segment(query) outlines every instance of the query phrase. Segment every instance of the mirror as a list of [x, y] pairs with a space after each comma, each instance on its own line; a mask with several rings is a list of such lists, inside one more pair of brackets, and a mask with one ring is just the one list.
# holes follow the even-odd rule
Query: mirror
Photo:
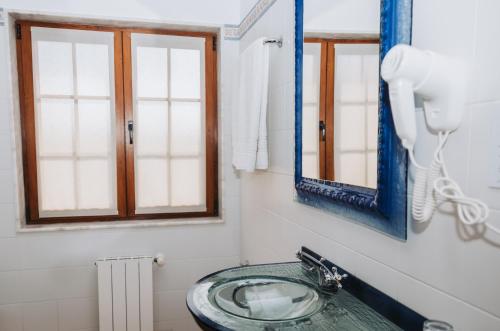
[[412, 0], [295, 0], [296, 9], [295, 54], [295, 185], [299, 202], [330, 211], [383, 232], [400, 239], [406, 239], [406, 196], [407, 156], [395, 132], [391, 114], [387, 86], [379, 77], [380, 61], [391, 47], [399, 43], [410, 44]]
[[376, 189], [377, 181], [377, 147], [379, 75], [380, 1], [306, 0], [304, 4], [303, 84], [302, 117], [302, 173], [304, 177], [326, 180]]

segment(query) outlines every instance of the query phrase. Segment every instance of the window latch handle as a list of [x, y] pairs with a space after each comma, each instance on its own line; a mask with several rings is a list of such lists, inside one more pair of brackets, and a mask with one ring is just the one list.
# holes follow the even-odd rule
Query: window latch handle
[[128, 126], [127, 124], [128, 129], [129, 139], [129, 144], [133, 144], [133, 121], [131, 120], [129, 121], [128, 122]]
[[320, 121], [319, 124], [319, 128], [321, 137], [321, 141], [326, 141], [326, 125], [324, 121]]

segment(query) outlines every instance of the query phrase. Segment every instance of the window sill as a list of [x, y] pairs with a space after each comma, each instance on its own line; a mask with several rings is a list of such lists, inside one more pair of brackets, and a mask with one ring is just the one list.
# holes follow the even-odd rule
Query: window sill
[[23, 225], [17, 229], [17, 233], [46, 232], [84, 230], [104, 229], [121, 228], [138, 228], [161, 227], [181, 226], [188, 225], [224, 224], [224, 220], [219, 217], [208, 217], [206, 218], [175, 219], [163, 220], [152, 220], [130, 221], [93, 222], [86, 222], [71, 224], [65, 223], [57, 224]]

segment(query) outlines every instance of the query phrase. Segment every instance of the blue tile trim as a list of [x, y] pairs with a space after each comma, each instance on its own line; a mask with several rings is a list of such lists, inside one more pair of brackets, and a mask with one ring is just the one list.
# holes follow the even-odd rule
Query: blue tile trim
[[[258, 0], [255, 4], [245, 16], [242, 20], [239, 25], [224, 25], [225, 28], [234, 29], [238, 30], [238, 36], [225, 36], [224, 39], [231, 40], [240, 40], [260, 19], [272, 6], [277, 0], [267, 0], [267, 4], [262, 2], [264, 0]], [[258, 13], [260, 6], [265, 6], [265, 8]], [[245, 25], [248, 20], [250, 20], [249, 24], [245, 26]], [[255, 15], [254, 18], [250, 16]], [[241, 30], [243, 26], [243, 32]]]
[[[302, 66], [303, 44], [303, 0], [295, 0], [295, 177], [295, 185], [299, 202], [323, 209], [338, 214], [401, 240], [407, 239], [407, 154], [395, 132], [390, 106], [387, 85], [384, 81], [380, 79], [379, 104], [378, 161], [377, 172], [378, 178], [376, 190], [322, 180], [302, 177]], [[399, 43], [409, 44], [411, 40], [412, 0], [381, 0], [381, 35], [380, 56], [381, 60], [392, 46]]]
[[[271, 0], [271, 1], [267, 7], [261, 12], [258, 15], [255, 19], [253, 19], [252, 23], [247, 27], [245, 29], [240, 35], [239, 38], [241, 39], [260, 19], [272, 6], [276, 1], [277, 0]], [[258, 4], [258, 2], [246, 16], [242, 21], [242, 23], [244, 22], [246, 18], [253, 12]]]

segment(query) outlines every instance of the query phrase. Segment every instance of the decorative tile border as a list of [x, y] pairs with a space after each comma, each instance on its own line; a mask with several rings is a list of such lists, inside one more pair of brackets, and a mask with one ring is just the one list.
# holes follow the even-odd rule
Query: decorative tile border
[[239, 25], [224, 25], [224, 38], [232, 40], [238, 40], [242, 38], [245, 34], [263, 15], [277, 0], [259, 0], [249, 12], [242, 21]]
[[239, 30], [240, 26], [238, 25], [224, 25], [224, 29], [223, 31], [224, 35], [224, 39], [232, 40], [236, 40], [240, 39], [240, 34]]

